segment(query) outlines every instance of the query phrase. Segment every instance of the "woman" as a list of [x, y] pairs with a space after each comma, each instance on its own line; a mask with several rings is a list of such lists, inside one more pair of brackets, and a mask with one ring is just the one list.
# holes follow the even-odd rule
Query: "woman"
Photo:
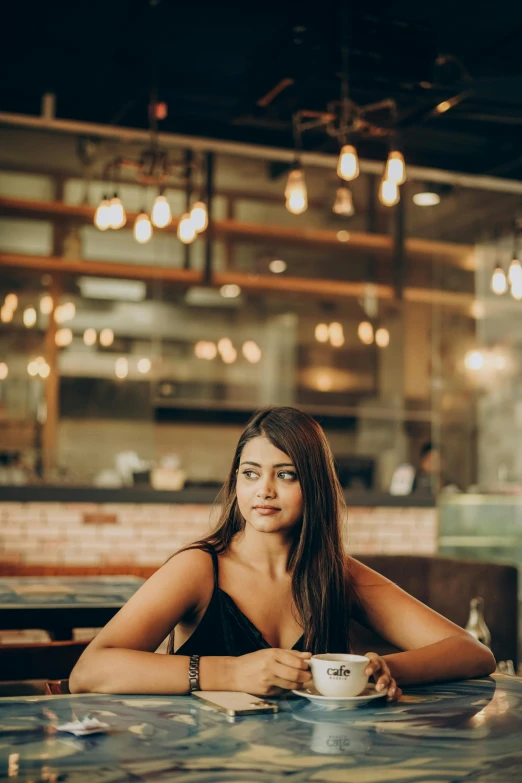
[[[333, 458], [322, 429], [313, 418], [293, 407], [278, 407], [256, 412], [240, 438], [225, 487], [220, 521], [214, 533], [173, 555], [140, 589], [89, 645], [70, 676], [71, 692], [92, 691], [118, 693], [186, 693], [193, 689], [243, 691], [258, 695], [275, 695], [287, 689], [305, 688], [312, 679], [307, 659], [318, 652], [348, 652], [350, 618], [371, 628], [403, 652], [382, 657], [370, 651], [368, 670], [380, 691], [386, 688], [389, 699], [400, 699], [400, 685], [487, 675], [496, 668], [492, 653], [462, 629], [428, 608], [385, 578], [343, 553], [340, 521], [344, 501], [335, 472]], [[168, 656], [153, 653], [170, 632]]]

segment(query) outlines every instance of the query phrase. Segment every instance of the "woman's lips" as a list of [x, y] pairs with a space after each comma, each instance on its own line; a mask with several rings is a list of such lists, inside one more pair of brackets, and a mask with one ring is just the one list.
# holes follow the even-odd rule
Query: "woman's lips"
[[276, 507], [262, 506], [257, 506], [253, 509], [259, 514], [265, 516], [273, 515], [279, 512], [281, 510]]

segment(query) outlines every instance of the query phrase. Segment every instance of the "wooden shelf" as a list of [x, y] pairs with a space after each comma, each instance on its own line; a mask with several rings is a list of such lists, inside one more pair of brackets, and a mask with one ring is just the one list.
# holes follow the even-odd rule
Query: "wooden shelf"
[[[148, 282], [160, 279], [182, 286], [205, 285], [203, 274], [197, 271], [165, 266], [154, 266], [116, 263], [105, 261], [88, 261], [4, 253], [0, 253], [0, 267], [6, 267], [59, 274], [91, 275], [101, 277], [136, 279]], [[223, 285], [235, 283], [247, 292], [286, 293], [333, 299], [339, 299], [364, 296], [368, 285], [363, 282], [356, 282], [287, 276], [259, 275], [231, 271], [213, 273], [212, 285], [219, 287]], [[404, 300], [411, 302], [447, 306], [469, 312], [474, 299], [473, 294], [449, 292], [429, 288], [413, 287], [404, 287]], [[373, 287], [377, 297], [384, 300], [394, 300], [393, 286], [380, 284]]]
[[[391, 258], [393, 251], [393, 238], [389, 235], [384, 235], [348, 230], [349, 240], [340, 242], [337, 230], [310, 228], [296, 228], [271, 224], [247, 223], [233, 219], [214, 220], [213, 226], [216, 238], [231, 240], [245, 240], [268, 244], [272, 244], [277, 241], [282, 244], [327, 246], [336, 248], [345, 252], [364, 250]], [[46, 218], [68, 219], [83, 223], [93, 223], [95, 208], [88, 205], [75, 205], [62, 202], [29, 200], [0, 197], [0, 214]], [[474, 245], [444, 242], [419, 238], [406, 238], [405, 243], [405, 251], [409, 258], [426, 262], [435, 262], [448, 264], [470, 271], [475, 270]], [[138, 213], [127, 212], [127, 224], [123, 230], [130, 230]], [[172, 222], [164, 231], [171, 233], [177, 230], [178, 219], [174, 217]]]

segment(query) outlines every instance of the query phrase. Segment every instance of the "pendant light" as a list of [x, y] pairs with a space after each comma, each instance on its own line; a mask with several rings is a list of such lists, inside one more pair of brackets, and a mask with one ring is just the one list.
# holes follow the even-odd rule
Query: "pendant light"
[[285, 191], [286, 207], [290, 213], [297, 215], [304, 213], [308, 206], [307, 191], [304, 173], [299, 163], [297, 161], [289, 174]]

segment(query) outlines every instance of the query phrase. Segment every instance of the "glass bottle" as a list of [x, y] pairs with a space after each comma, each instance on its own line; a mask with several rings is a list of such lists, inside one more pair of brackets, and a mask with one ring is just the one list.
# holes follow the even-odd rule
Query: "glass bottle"
[[470, 614], [465, 629], [479, 641], [489, 647], [491, 642], [491, 634], [485, 622], [483, 611], [484, 603], [483, 599], [480, 597], [476, 597], [470, 600]]

